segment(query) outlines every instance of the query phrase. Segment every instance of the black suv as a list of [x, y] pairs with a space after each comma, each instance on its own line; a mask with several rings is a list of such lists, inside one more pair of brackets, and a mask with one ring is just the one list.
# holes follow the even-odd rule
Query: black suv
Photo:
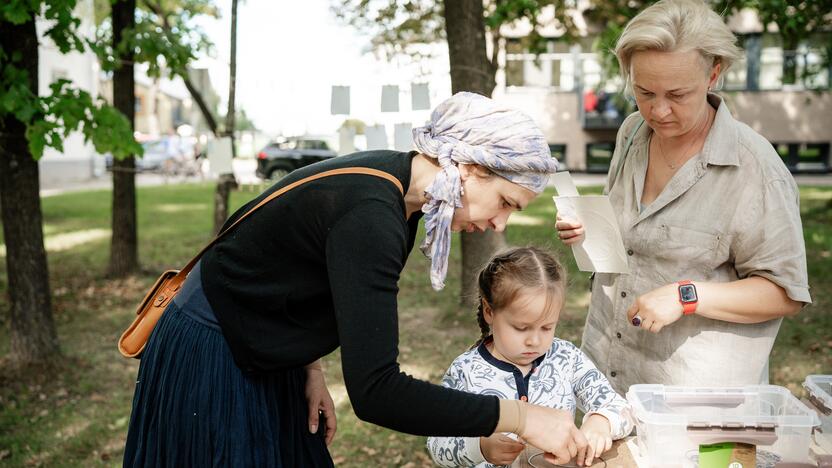
[[277, 180], [296, 169], [337, 156], [336, 152], [330, 149], [326, 141], [318, 139], [296, 138], [290, 138], [270, 143], [259, 152], [257, 156], [258, 161], [256, 175], [263, 179]]

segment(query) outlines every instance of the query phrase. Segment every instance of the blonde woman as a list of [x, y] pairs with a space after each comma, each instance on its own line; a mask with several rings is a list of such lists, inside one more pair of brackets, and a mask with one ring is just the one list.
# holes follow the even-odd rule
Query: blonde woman
[[[592, 284], [592, 297], [583, 337], [583, 349], [621, 393], [635, 383], [655, 383], [685, 385], [740, 385], [766, 382], [768, 357], [783, 317], [796, 314], [810, 299], [796, 183], [768, 141], [746, 125], [734, 119], [722, 98], [712, 92], [723, 74], [740, 55], [735, 38], [721, 17], [700, 0], [663, 0], [647, 8], [628, 23], [615, 49], [628, 90], [634, 95], [639, 110], [625, 120], [619, 132], [606, 188], [617, 213], [629, 260], [630, 275], [596, 274]], [[579, 220], [558, 219], [559, 236], [567, 245], [581, 242], [585, 233]]]

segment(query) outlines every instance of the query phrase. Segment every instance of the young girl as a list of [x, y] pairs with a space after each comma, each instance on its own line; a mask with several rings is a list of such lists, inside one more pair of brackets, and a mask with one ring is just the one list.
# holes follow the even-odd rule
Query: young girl
[[[536, 247], [514, 248], [495, 257], [479, 274], [480, 305], [476, 316], [483, 335], [474, 347], [454, 360], [441, 382], [444, 386], [473, 393], [495, 395], [501, 398], [516, 399], [574, 413], [577, 406], [586, 413], [581, 429], [588, 442], [586, 449], [577, 451], [577, 464], [590, 466], [593, 460], [611, 447], [613, 439], [623, 438], [631, 432], [633, 425], [624, 412], [628, 407], [627, 402], [613, 390], [606, 378], [574, 344], [553, 337], [565, 295], [565, 271], [556, 259]], [[426, 444], [436, 464], [447, 467], [487, 467], [511, 464], [525, 447], [523, 443], [503, 434], [496, 433], [488, 437], [430, 437]]]

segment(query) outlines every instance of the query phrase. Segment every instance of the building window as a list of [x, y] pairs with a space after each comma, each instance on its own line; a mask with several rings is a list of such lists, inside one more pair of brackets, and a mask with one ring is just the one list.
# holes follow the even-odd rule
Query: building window
[[68, 76], [69, 76], [67, 70], [57, 68], [53, 68], [51, 71], [51, 83], [53, 83], [61, 79], [69, 79]]
[[519, 40], [509, 39], [506, 43], [506, 86], [515, 87], [534, 87], [553, 88], [559, 91], [572, 91], [575, 86], [575, 76], [574, 55], [568, 50], [568, 46], [565, 42], [549, 41], [545, 52], [538, 54], [530, 53]]
[[549, 148], [550, 150], [551, 156], [561, 163], [565, 163], [566, 153], [566, 144], [549, 144]]
[[595, 142], [593, 143], [587, 143], [586, 150], [587, 172], [591, 172], [606, 173], [609, 169], [615, 146], [615, 142]]
[[582, 76], [583, 82], [582, 84], [584, 89], [594, 88], [593, 89], [599, 88], [602, 82], [602, 77], [603, 71], [598, 59], [598, 55], [594, 53], [581, 54]]
[[523, 72], [524, 64], [523, 60], [506, 60], [506, 86], [523, 86], [524, 82], [524, 74]]
[[800, 43], [796, 50], [784, 50], [781, 37], [775, 34], [763, 34], [762, 39], [762, 44], [759, 63], [760, 76], [759, 81], [759, 89], [765, 90], [780, 89], [785, 85], [792, 89], [824, 89], [829, 87], [829, 68], [825, 66], [823, 58], [825, 45], [829, 40], [829, 33], [818, 34], [806, 41]]
[[748, 53], [746, 49], [745, 35], [738, 38], [738, 44], [736, 44], [742, 48], [742, 57], [734, 62], [728, 70], [723, 75], [724, 82], [723, 86], [725, 90], [744, 90], [748, 88], [747, 74], [748, 70]]
[[825, 173], [829, 171], [830, 167], [830, 143], [813, 143], [781, 142], [772, 144], [791, 172], [816, 172]]
[[779, 36], [767, 34], [762, 37], [762, 44], [760, 60], [760, 74], [759, 87], [761, 90], [780, 89], [782, 86], [783, 72], [783, 53], [782, 44]]
[[803, 43], [798, 47], [797, 56], [796, 71], [797, 81], [801, 83], [806, 89], [821, 89], [829, 87], [829, 67], [824, 64], [824, 46], [830, 42], [830, 34], [818, 34]]
[[533, 59], [524, 61], [524, 86], [537, 87], [548, 87], [552, 83], [551, 68], [545, 65], [549, 65], [548, 60], [542, 58], [538, 60]]

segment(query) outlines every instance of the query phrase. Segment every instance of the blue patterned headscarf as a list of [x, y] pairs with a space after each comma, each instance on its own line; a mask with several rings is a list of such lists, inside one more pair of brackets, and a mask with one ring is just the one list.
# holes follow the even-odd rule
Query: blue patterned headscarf
[[556, 172], [558, 166], [541, 131], [529, 117], [518, 111], [505, 107], [486, 97], [474, 93], [462, 92], [454, 95], [436, 107], [431, 114], [431, 120], [424, 126], [412, 130], [416, 149], [427, 156], [438, 159], [441, 169], [431, 185], [425, 191], [429, 201], [422, 206], [427, 236], [419, 249], [431, 259], [430, 279], [434, 290], [442, 290], [446, 276], [451, 234], [451, 223], [455, 209], [461, 207], [462, 189], [458, 164], [478, 164], [510, 181], [537, 193], [541, 193], [548, 183], [548, 174]]

